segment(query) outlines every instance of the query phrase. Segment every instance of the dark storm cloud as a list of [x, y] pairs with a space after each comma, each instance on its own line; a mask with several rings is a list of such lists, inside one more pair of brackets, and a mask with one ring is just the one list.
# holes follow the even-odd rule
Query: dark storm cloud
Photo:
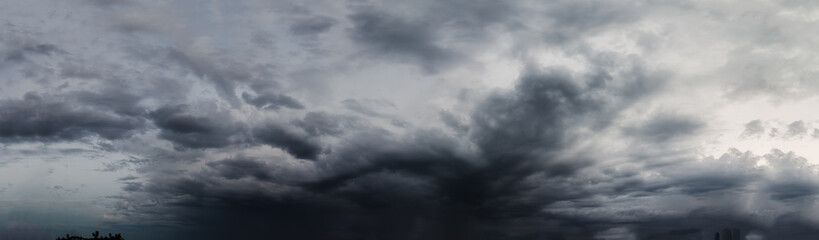
[[[207, 163], [209, 169], [177, 176], [154, 177], [141, 188], [132, 188], [134, 193], [152, 197], [165, 196], [174, 204], [160, 204], [162, 211], [173, 211], [177, 217], [197, 226], [192, 232], [207, 228], [206, 234], [251, 237], [268, 236], [350, 239], [365, 238], [415, 239], [441, 239], [464, 238], [476, 239], [562, 237], [585, 239], [620, 234], [669, 239], [706, 236], [724, 227], [738, 227], [770, 236], [787, 236], [799, 231], [815, 231], [800, 219], [778, 219], [773, 226], [761, 224], [728, 205], [687, 209], [668, 209], [676, 214], [657, 214], [650, 205], [641, 204], [641, 200], [694, 196], [708, 203], [728, 193], [739, 194], [755, 189], [769, 193], [772, 200], [789, 201], [817, 194], [816, 187], [799, 178], [780, 178], [786, 182], [768, 182], [771, 175], [798, 176], [805, 163], [793, 154], [775, 151], [762, 157], [773, 165], [769, 170], [755, 167], [758, 156], [733, 150], [719, 158], [702, 161], [681, 161], [651, 165], [651, 159], [631, 164], [649, 164], [634, 171], [623, 169], [608, 171], [603, 179], [581, 172], [595, 162], [557, 157], [561, 149], [577, 140], [571, 136], [578, 127], [598, 128], [595, 118], [612, 114], [609, 110], [623, 107], [596, 99], [605, 92], [561, 69], [531, 70], [524, 73], [514, 91], [493, 94], [479, 104], [472, 116], [469, 136], [477, 151], [466, 150], [459, 140], [438, 131], [417, 130], [402, 138], [377, 129], [357, 130], [331, 152], [319, 156], [320, 147], [307, 136], [339, 136], [332, 115], [310, 114], [298, 123], [306, 133], [273, 124], [254, 130], [257, 139], [301, 158], [314, 159], [320, 170], [318, 177], [294, 181], [277, 178], [273, 167], [260, 160], [240, 157]], [[649, 120], [645, 131], [637, 131], [647, 138], [665, 140], [684, 137], [697, 120], [660, 115]], [[254, 184], [235, 185], [233, 181], [249, 181], [281, 189], [278, 193], [267, 193]], [[661, 179], [644, 179], [643, 171], [657, 172]], [[247, 229], [241, 233], [220, 231], [226, 227]], [[627, 98], [634, 97], [615, 88], [613, 95]], [[568, 203], [568, 212], [556, 211]], [[783, 227], [790, 223], [799, 224], [792, 229]], [[618, 211], [618, 204], [625, 204], [623, 212]], [[667, 130], [681, 126], [685, 131]], [[218, 219], [238, 219], [230, 222]], [[605, 199], [622, 199], [614, 202]]]
[[[663, 195], [669, 193], [679, 193], [692, 196], [701, 196], [716, 192], [743, 189], [760, 177], [761, 172], [753, 168], [753, 155], [749, 152], [744, 153], [736, 150], [732, 150], [718, 158], [699, 165], [673, 162], [644, 167], [643, 170], [652, 170], [661, 172], [669, 179], [653, 179], [649, 181], [635, 175], [627, 176], [611, 176], [618, 180], [608, 180], [610, 181], [622, 181], [625, 185], [610, 194], [631, 193], [639, 193], [653, 195]], [[724, 169], [731, 169], [732, 171], [724, 173]], [[714, 169], [718, 166], [722, 169]], [[683, 168], [686, 171], [678, 171]]]
[[0, 101], [0, 137], [5, 141], [25, 141], [34, 140], [38, 141], [59, 140], [75, 140], [87, 136], [97, 136], [107, 139], [118, 139], [128, 137], [144, 127], [144, 119], [137, 117], [131, 117], [112, 114], [90, 108], [72, 105], [49, 96], [41, 96], [33, 92], [29, 92], [21, 99], [8, 99]]
[[665, 142], [683, 136], [694, 135], [698, 129], [702, 128], [704, 124], [698, 120], [683, 116], [678, 116], [666, 114], [660, 114], [636, 126], [629, 127], [624, 130], [625, 133], [650, 142]]
[[253, 130], [254, 132], [254, 137], [263, 143], [283, 150], [293, 156], [302, 159], [315, 160], [321, 152], [321, 146], [306, 136], [284, 126], [272, 123]]
[[143, 108], [138, 106], [138, 103], [143, 99], [141, 97], [125, 91], [121, 88], [107, 88], [97, 92], [85, 91], [81, 91], [72, 93], [73, 97], [80, 103], [92, 106], [126, 116], [131, 116], [135, 117], [139, 116], [143, 116], [148, 112]]
[[264, 163], [253, 159], [241, 158], [236, 158], [232, 159], [226, 159], [221, 161], [208, 163], [207, 165], [215, 170], [218, 176], [231, 180], [244, 178], [247, 177], [251, 177], [261, 181], [267, 181], [273, 178], [270, 171]]
[[[298, 158], [314, 160], [316, 176], [296, 181], [277, 178], [270, 164], [283, 160], [269, 161], [240, 157], [207, 163], [207, 170], [179, 175], [154, 176], [138, 193], [149, 197], [168, 196], [191, 196], [166, 207], [186, 219], [208, 219], [194, 222], [201, 226], [227, 226], [247, 229], [243, 236], [256, 237], [267, 235], [344, 239], [371, 238], [406, 239], [496, 239], [501, 238], [522, 239], [539, 236], [560, 236], [561, 230], [543, 227], [538, 210], [556, 201], [593, 195], [566, 183], [560, 183], [592, 163], [584, 159], [557, 157], [562, 148], [574, 142], [573, 131], [595, 124], [597, 117], [610, 115], [608, 110], [623, 107], [599, 101], [598, 96], [610, 94], [588, 85], [584, 75], [576, 76], [564, 69], [526, 69], [514, 91], [494, 93], [477, 106], [470, 119], [458, 119], [460, 129], [469, 128], [468, 143], [437, 130], [416, 129], [406, 135], [398, 136], [377, 128], [358, 128], [343, 121], [344, 117], [316, 112], [292, 123], [302, 129], [270, 123], [252, 131], [258, 141], [283, 150]], [[348, 107], [364, 115], [383, 115], [376, 109], [394, 107], [389, 102], [370, 100], [347, 100]], [[330, 151], [322, 152], [323, 147], [315, 141], [314, 136], [333, 136], [342, 141]], [[273, 194], [258, 190], [263, 184], [281, 191]], [[228, 235], [217, 228], [207, 227], [212, 234]], [[696, 188], [707, 184], [691, 183], [690, 191], [704, 191]], [[234, 181], [257, 181], [237, 188]], [[618, 90], [612, 96], [621, 97], [626, 94]], [[220, 219], [229, 219], [241, 219], [227, 222]]]
[[356, 7], [354, 14], [349, 15], [349, 19], [354, 25], [349, 31], [349, 37], [356, 42], [365, 47], [365, 53], [419, 66], [428, 73], [434, 73], [447, 69], [461, 61], [465, 61], [473, 52], [459, 49], [470, 45], [486, 43], [495, 36], [490, 35], [489, 28], [495, 26], [512, 29], [520, 28], [521, 24], [512, 18], [521, 10], [505, 1], [485, 0], [475, 1], [447, 0], [445, 1], [420, 1], [412, 5], [412, 11], [400, 11], [401, 7], [383, 10], [379, 4], [362, 4]]
[[618, 111], [657, 91], [661, 87], [640, 88], [637, 92], [629, 86], [640, 85], [644, 82], [655, 82], [650, 85], [662, 85], [666, 78], [638, 67], [616, 71], [610, 71], [606, 74], [613, 75], [610, 80], [611, 87], [601, 88], [591, 80], [595, 75], [574, 74], [563, 68], [553, 68], [539, 69], [531, 66], [523, 72], [515, 91], [516, 95], [492, 95], [479, 105], [472, 117], [472, 138], [488, 156], [522, 160], [533, 156], [526, 152], [547, 153], [561, 148], [577, 140], [574, 136], [573, 127], [581, 127], [596, 130], [607, 127], [610, 123], [606, 120], [616, 115]]
[[291, 33], [298, 35], [313, 35], [321, 33], [329, 30], [335, 25], [337, 21], [329, 17], [325, 16], [313, 16], [308, 18], [299, 19], [290, 25], [289, 29]]
[[304, 109], [305, 107], [300, 101], [292, 97], [282, 93], [282, 87], [279, 82], [272, 80], [274, 74], [267, 69], [263, 69], [253, 73], [259, 75], [252, 78], [249, 86], [255, 94], [244, 92], [241, 95], [242, 100], [251, 105], [259, 109], [273, 110], [277, 110], [281, 108], [298, 109]]
[[228, 146], [233, 142], [231, 138], [242, 131], [243, 127], [233, 122], [225, 117], [220, 113], [213, 114], [209, 117], [197, 116], [187, 111], [190, 106], [182, 105], [166, 106], [153, 111], [149, 115], [155, 125], [161, 129], [160, 137], [174, 143], [175, 145], [188, 148], [216, 148]]
[[130, 192], [134, 192], [142, 190], [143, 186], [143, 184], [138, 182], [123, 182], [124, 185], [122, 189], [125, 191]]
[[[807, 232], [815, 232], [818, 228], [808, 223], [812, 220], [789, 217], [802, 211], [799, 207], [782, 209], [777, 216], [761, 216], [747, 211], [745, 204], [749, 201], [761, 203], [765, 207], [774, 207], [814, 196], [817, 192], [816, 175], [806, 173], [817, 170], [815, 166], [808, 164], [805, 159], [797, 156], [791, 152], [787, 153], [774, 149], [769, 154], [759, 155], [732, 149], [718, 158], [707, 158], [700, 161], [679, 161], [663, 166], [642, 168], [643, 172], [647, 171], [661, 174], [662, 178], [631, 184], [631, 188], [609, 192], [601, 188], [593, 191], [600, 194], [601, 189], [607, 198], [587, 197], [569, 200], [573, 204], [547, 207], [546, 212], [561, 211], [572, 212], [561, 216], [577, 219], [586, 225], [607, 224], [627, 227], [638, 236], [653, 237], [670, 240], [671, 230], [700, 229], [709, 234], [726, 227], [740, 227], [746, 234], [750, 231], [766, 236], [770, 239], [780, 239], [785, 236], [795, 236]], [[643, 204], [652, 204], [651, 201], [676, 201], [683, 206], [678, 207], [666, 206], [660, 207], [669, 214], [659, 214]], [[763, 167], [757, 166], [759, 160], [769, 162], [769, 166]], [[683, 201], [674, 200], [679, 198], [687, 198]], [[619, 180], [608, 178], [607, 182]], [[710, 237], [695, 234], [696, 237]]]
[[366, 10], [349, 16], [354, 25], [350, 32], [352, 39], [366, 46], [369, 51], [409, 61], [419, 65], [428, 72], [434, 72], [456, 58], [457, 54], [436, 44], [436, 28], [429, 23], [408, 21], [395, 16], [372, 10]]
[[161, 108], [152, 113], [151, 114], [157, 126], [164, 130], [167, 130], [171, 132], [181, 133], [210, 132], [214, 130], [216, 124], [212, 124], [209, 119], [202, 117], [196, 117], [188, 115], [183, 115], [184, 106], [175, 106], [171, 107], [167, 107]]
[[301, 128], [311, 136], [322, 136], [326, 135], [333, 136], [337, 136], [343, 134], [346, 129], [359, 127], [360, 123], [357, 123], [356, 119], [348, 116], [330, 114], [325, 112], [310, 112], [305, 115], [303, 119], [293, 121], [292, 124]]
[[778, 183], [774, 183], [768, 186], [768, 190], [771, 194], [771, 198], [774, 200], [778, 200], [780, 201], [809, 196], [819, 193], [819, 186], [816, 184], [808, 182], [782, 182]]
[[252, 105], [260, 109], [267, 109], [276, 110], [282, 107], [293, 109], [303, 109], [304, 107], [300, 102], [293, 98], [289, 96], [281, 94], [268, 94], [253, 96], [245, 92], [241, 96], [243, 100], [247, 103]]
[[[318, 191], [333, 191], [338, 188], [343, 188], [348, 182], [362, 176], [380, 173], [390, 173], [415, 175], [428, 180], [439, 180], [449, 174], [456, 179], [463, 172], [472, 170], [468, 160], [458, 155], [456, 142], [447, 136], [430, 131], [418, 132], [408, 139], [396, 139], [389, 136], [386, 132], [375, 130], [360, 132], [348, 140], [349, 142], [321, 162], [328, 171], [325, 179], [308, 185], [309, 187]], [[418, 179], [406, 178], [411, 181]], [[456, 188], [451, 191], [458, 191]]]
[[[239, 238], [260, 238], [267, 237], [321, 239], [350, 239], [363, 235], [353, 232], [343, 232], [361, 219], [358, 211], [345, 209], [344, 204], [328, 199], [315, 198], [305, 194], [293, 193], [281, 197], [269, 196], [248, 186], [236, 186], [232, 189], [218, 187], [220, 182], [177, 177], [158, 179], [144, 187], [144, 191], [152, 196], [165, 196], [178, 198], [170, 207], [160, 204], [153, 205], [122, 207], [122, 213], [139, 209], [134, 214], [142, 213], [161, 214], [162, 212], [171, 213], [178, 219], [186, 219], [185, 224], [189, 226], [175, 229], [175, 233], [188, 239]], [[162, 201], [161, 197], [156, 199]]]
[[[561, 148], [575, 140], [571, 138], [573, 127], [586, 122], [592, 114], [608, 106], [594, 98], [592, 92], [584, 86], [576, 83], [570, 73], [564, 69], [552, 69], [540, 70], [530, 69], [522, 74], [513, 94], [501, 94], [490, 96], [477, 108], [472, 117], [472, 140], [479, 148], [488, 165], [485, 180], [498, 181], [490, 185], [507, 190], [499, 190], [498, 194], [507, 198], [521, 194], [523, 190], [535, 186], [526, 186], [522, 182], [528, 177], [539, 174], [547, 178], [571, 174], [588, 163], [580, 159], [555, 159], [554, 154]], [[543, 197], [544, 204], [554, 197], [548, 194]], [[562, 194], [559, 190], [555, 188], [555, 194]], [[537, 205], [528, 207], [533, 209]]]
[[721, 176], [707, 175], [691, 179], [680, 179], [673, 183], [673, 187], [677, 189], [684, 194], [696, 195], [708, 193], [716, 191], [735, 189], [745, 187], [749, 179], [741, 178], [744, 176]]
[[[258, 237], [273, 236], [289, 238], [336, 239], [382, 238], [399, 239], [411, 238], [442, 239], [449, 237], [479, 237], [475, 223], [469, 206], [464, 210], [441, 208], [436, 202], [445, 201], [457, 204], [471, 201], [466, 195], [479, 194], [473, 186], [468, 193], [458, 187], [467, 185], [469, 181], [439, 189], [434, 183], [445, 180], [447, 174], [456, 179], [461, 171], [468, 171], [463, 162], [451, 157], [448, 147], [440, 144], [453, 144], [426, 138], [409, 141], [420, 145], [415, 149], [404, 149], [393, 140], [381, 138], [364, 137], [351, 140], [363, 141], [348, 147], [340, 158], [330, 164], [339, 166], [326, 168], [332, 172], [325, 180], [302, 182], [308, 187], [292, 186], [283, 189], [282, 195], [260, 190], [251, 185], [236, 186], [213, 178], [237, 180], [267, 176], [260, 162], [237, 161], [231, 160], [209, 164], [218, 174], [194, 175], [193, 179], [184, 177], [174, 177], [166, 179], [154, 178], [152, 183], [144, 189], [153, 196], [193, 196], [174, 203], [171, 211], [185, 219], [199, 219], [188, 222], [201, 226], [222, 226], [209, 228], [206, 234], [222, 236]], [[454, 189], [457, 199], [446, 199], [436, 194], [446, 194]], [[357, 154], [363, 165], [344, 162], [354, 160]], [[229, 229], [247, 229], [239, 232], [225, 230]], [[235, 186], [221, 189], [220, 185]], [[438, 169], [438, 173], [426, 171]], [[227, 218], [235, 219], [231, 221], [222, 221]]]
[[136, 180], [139, 178], [135, 176], [129, 176], [131, 175], [127, 176], [117, 179], [119, 180], [117, 181], [129, 181]]
[[[641, 52], [649, 47], [638, 41], [632, 52], [633, 35], [656, 34], [658, 39], [687, 27], [664, 25], [679, 19], [669, 17], [626, 27], [646, 15], [673, 15], [684, 11], [648, 8], [652, 1], [554, 1], [519, 4], [488, 0], [454, 0], [376, 3], [361, 1], [301, 7], [282, 23], [269, 21], [271, 9], [292, 3], [267, 3], [264, 8], [240, 1], [231, 8], [189, 6], [186, 11], [168, 11], [130, 1], [85, 0], [108, 14], [114, 35], [101, 34], [84, 25], [77, 32], [101, 35], [87, 46], [70, 42], [83, 37], [63, 37], [58, 45], [1, 35], [0, 62], [37, 63], [42, 59], [57, 58], [53, 67], [43, 63], [43, 78], [31, 83], [43, 92], [56, 91], [64, 95], [27, 94], [21, 99], [0, 99], [0, 142], [72, 141], [95, 135], [111, 143], [94, 143], [93, 153], [134, 155], [131, 159], [97, 163], [105, 175], [136, 174], [110, 179], [121, 186], [112, 215], [105, 214], [105, 224], [141, 232], [170, 229], [167, 238], [200, 239], [708, 239], [722, 227], [739, 227], [770, 239], [795, 239], [819, 232], [809, 209], [819, 190], [816, 167], [794, 154], [775, 150], [762, 155], [732, 149], [718, 157], [693, 157], [693, 145], [711, 125], [706, 116], [657, 113], [655, 94], [665, 90], [667, 80], [690, 77], [690, 67], [681, 67], [680, 76], [652, 68], [677, 64], [677, 59]], [[339, 91], [333, 88], [352, 89], [370, 81], [392, 81], [390, 74], [406, 74], [402, 68], [383, 67], [397, 62], [418, 65], [426, 74], [405, 76], [413, 80], [437, 82], [429, 100], [404, 97], [426, 90], [408, 89], [389, 94]], [[755, 138], [767, 134], [780, 139], [803, 138], [813, 126], [810, 120], [770, 127], [771, 121], [756, 120], [746, 123], [742, 138]], [[496, 60], [523, 66], [514, 88], [489, 90], [479, 83], [497, 79]], [[369, 68], [345, 61], [369, 57], [389, 61]], [[747, 85], [764, 90], [776, 74], [754, 78]], [[328, 45], [326, 51], [306, 57], [297, 48], [320, 48]], [[50, 185], [51, 193], [68, 194], [69, 185]], [[453, 97], [460, 87], [481, 97]], [[748, 68], [741, 53], [728, 65]], [[565, 67], [544, 65], [563, 63], [556, 55], [578, 63]], [[65, 21], [88, 21], [80, 10]], [[65, 49], [91, 49], [102, 53], [66, 53]], [[312, 80], [291, 93], [292, 85], [304, 79]], [[351, 51], [329, 47], [349, 47], [345, 37], [357, 48]], [[60, 86], [45, 84], [53, 78], [66, 82]], [[775, 64], [758, 73], [777, 72]], [[13, 151], [35, 156], [36, 150]], [[98, 62], [73, 61], [101, 57]], [[326, 75], [334, 81], [314, 82]], [[176, 2], [160, 8], [183, 6]], [[280, 44], [283, 51], [268, 51]], [[379, 128], [385, 122], [397, 127]], [[12, 92], [23, 85], [1, 90]], [[322, 100], [337, 105], [321, 106]]]

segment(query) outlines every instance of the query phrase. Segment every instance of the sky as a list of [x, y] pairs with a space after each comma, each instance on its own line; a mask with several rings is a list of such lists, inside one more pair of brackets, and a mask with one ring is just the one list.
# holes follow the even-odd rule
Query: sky
[[127, 239], [596, 239], [711, 239], [724, 228], [740, 228], [744, 239], [811, 239], [819, 234], [819, 114], [816, 110], [819, 90], [819, 2], [798, 0], [765, 1], [681, 0], [551, 0], [543, 1], [441, 0], [394, 1], [354, 0], [241, 0], [233, 1], [165, 0], [9, 0], [0, 2], [0, 240], [46, 240], [67, 234], [120, 233]]

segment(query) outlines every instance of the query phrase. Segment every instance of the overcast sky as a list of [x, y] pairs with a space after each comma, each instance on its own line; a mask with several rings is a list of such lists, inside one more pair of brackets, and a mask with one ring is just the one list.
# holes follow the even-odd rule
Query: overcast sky
[[71, 234], [90, 236], [91, 231], [122, 233], [128, 239], [396, 239], [710, 239], [723, 228], [740, 228], [745, 239], [814, 239], [819, 233], [819, 97], [819, 3], [799, 0], [757, 1], [550, 0], [546, 1], [435, 0], [400, 1], [340, 0], [263, 1], [133, 0], [0, 0], [0, 240], [43, 240]]

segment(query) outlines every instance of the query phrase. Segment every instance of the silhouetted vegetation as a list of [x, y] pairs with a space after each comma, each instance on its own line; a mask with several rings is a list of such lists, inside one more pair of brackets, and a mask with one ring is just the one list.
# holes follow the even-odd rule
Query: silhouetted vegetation
[[91, 234], [93, 238], [86, 238], [79, 236], [69, 236], [67, 233], [65, 237], [59, 237], [55, 239], [57, 240], [124, 240], [120, 233], [114, 234], [109, 233], [108, 236], [106, 236], [100, 237], [100, 235], [99, 231], [96, 231]]

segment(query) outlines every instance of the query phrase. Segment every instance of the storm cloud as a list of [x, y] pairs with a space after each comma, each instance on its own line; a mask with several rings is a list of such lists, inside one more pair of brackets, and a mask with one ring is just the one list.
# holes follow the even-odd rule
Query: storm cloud
[[38, 1], [0, 3], [0, 170], [0, 213], [0, 239], [50, 239], [67, 234], [86, 235], [94, 231], [120, 232], [129, 239], [710, 239], [725, 228], [739, 228], [746, 239], [812, 239], [819, 231], [819, 172], [814, 144], [819, 140], [819, 114], [814, 113], [815, 40], [812, 13], [816, 5], [802, 2], [751, 1], [740, 5], [701, 1], [550, 1], [546, 2], [468, 1], [246, 1], [201, 3], [194, 1], [62, 1], [57, 3]]
[[[230, 144], [234, 135], [240, 133], [242, 129], [242, 125], [236, 125], [227, 118], [217, 119], [207, 117], [190, 115], [185, 110], [189, 107], [181, 104], [176, 106], [168, 106], [157, 109], [149, 114], [154, 123], [161, 131], [159, 137], [170, 141], [180, 146], [190, 148], [204, 148], [223, 147]], [[213, 116], [219, 113], [213, 113]]]
[[7, 99], [0, 102], [1, 115], [0, 122], [4, 126], [0, 130], [0, 137], [6, 141], [38, 141], [61, 140], [75, 140], [87, 136], [97, 136], [108, 139], [117, 139], [126, 137], [143, 128], [144, 119], [137, 117], [122, 116], [80, 106], [73, 106], [48, 96], [44, 97], [34, 92], [24, 94], [23, 99]]

